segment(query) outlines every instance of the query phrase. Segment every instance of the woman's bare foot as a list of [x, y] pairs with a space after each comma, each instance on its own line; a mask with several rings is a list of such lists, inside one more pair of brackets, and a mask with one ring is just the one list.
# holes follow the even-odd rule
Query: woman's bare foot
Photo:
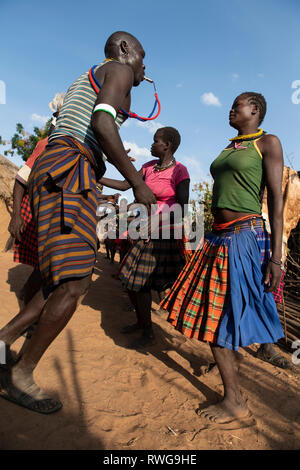
[[241, 398], [233, 401], [226, 398], [223, 401], [215, 405], [212, 405], [198, 412], [199, 416], [206, 418], [216, 423], [221, 423], [219, 424], [227, 423], [234, 420], [246, 418], [249, 414], [249, 410], [245, 401]]

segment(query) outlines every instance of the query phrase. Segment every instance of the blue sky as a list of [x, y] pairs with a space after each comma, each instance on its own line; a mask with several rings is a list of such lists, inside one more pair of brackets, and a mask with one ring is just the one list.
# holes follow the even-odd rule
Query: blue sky
[[[131, 146], [138, 170], [148, 158], [154, 130], [162, 125], [171, 125], [178, 129], [183, 138], [175, 157], [189, 168], [193, 183], [208, 176], [210, 164], [235, 133], [228, 125], [228, 113], [235, 96], [244, 91], [255, 91], [264, 94], [269, 108], [262, 128], [279, 136], [282, 142], [286, 164], [300, 171], [300, 105], [292, 102], [293, 92], [295, 102], [300, 101], [300, 59], [299, 36], [300, 4], [299, 0], [216, 0], [212, 1], [192, 0], [177, 2], [166, 0], [139, 1], [135, 0], [116, 0], [109, 2], [90, 0], [53, 0], [47, 3], [35, 0], [1, 0], [0, 7], [1, 26], [0, 31], [1, 48], [0, 85], [6, 86], [6, 104], [0, 104], [0, 135], [7, 140], [13, 135], [16, 123], [21, 122], [27, 131], [42, 124], [42, 119], [51, 114], [48, 104], [56, 92], [64, 91], [83, 72], [104, 59], [103, 49], [107, 37], [116, 30], [126, 30], [137, 36], [146, 51], [146, 74], [155, 80], [162, 106], [160, 117], [150, 125], [131, 120], [120, 132], [126, 147]], [[152, 85], [144, 82], [132, 92], [132, 110], [144, 115], [150, 113], [154, 101]], [[109, 164], [106, 176], [119, 177], [116, 171]], [[23, 164], [18, 157], [12, 157], [17, 165]], [[292, 84], [297, 80], [297, 88], [293, 89]]]

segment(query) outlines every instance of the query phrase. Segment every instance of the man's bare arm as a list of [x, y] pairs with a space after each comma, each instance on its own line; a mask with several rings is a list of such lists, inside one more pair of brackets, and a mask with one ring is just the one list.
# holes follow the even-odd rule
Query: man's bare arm
[[[104, 111], [98, 111], [93, 114], [91, 122], [92, 128], [95, 135], [108, 159], [120, 172], [133, 188], [134, 193], [137, 201], [148, 206], [156, 202], [155, 198], [150, 188], [146, 185], [129, 159], [119, 135], [117, 127], [112, 116]], [[117, 112], [130, 93], [133, 83], [133, 73], [129, 66], [115, 63], [111, 63], [106, 66], [107, 70], [105, 74], [103, 84], [96, 101], [95, 105], [102, 103], [111, 105]]]

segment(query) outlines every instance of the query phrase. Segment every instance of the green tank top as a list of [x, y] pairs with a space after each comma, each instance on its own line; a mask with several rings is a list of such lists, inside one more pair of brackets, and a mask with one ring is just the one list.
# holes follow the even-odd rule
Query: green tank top
[[239, 212], [252, 213], [261, 213], [261, 195], [263, 175], [262, 156], [257, 144], [257, 140], [239, 142], [237, 148], [230, 148], [224, 149], [218, 157], [213, 162], [210, 167], [210, 171], [214, 180], [212, 200], [212, 208], [224, 208]]

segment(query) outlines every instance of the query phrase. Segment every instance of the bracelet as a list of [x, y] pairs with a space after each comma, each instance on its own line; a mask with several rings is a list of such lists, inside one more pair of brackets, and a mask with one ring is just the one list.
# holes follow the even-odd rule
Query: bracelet
[[275, 260], [271, 257], [269, 261], [272, 262], [277, 265], [281, 266], [281, 260], [279, 261]]

